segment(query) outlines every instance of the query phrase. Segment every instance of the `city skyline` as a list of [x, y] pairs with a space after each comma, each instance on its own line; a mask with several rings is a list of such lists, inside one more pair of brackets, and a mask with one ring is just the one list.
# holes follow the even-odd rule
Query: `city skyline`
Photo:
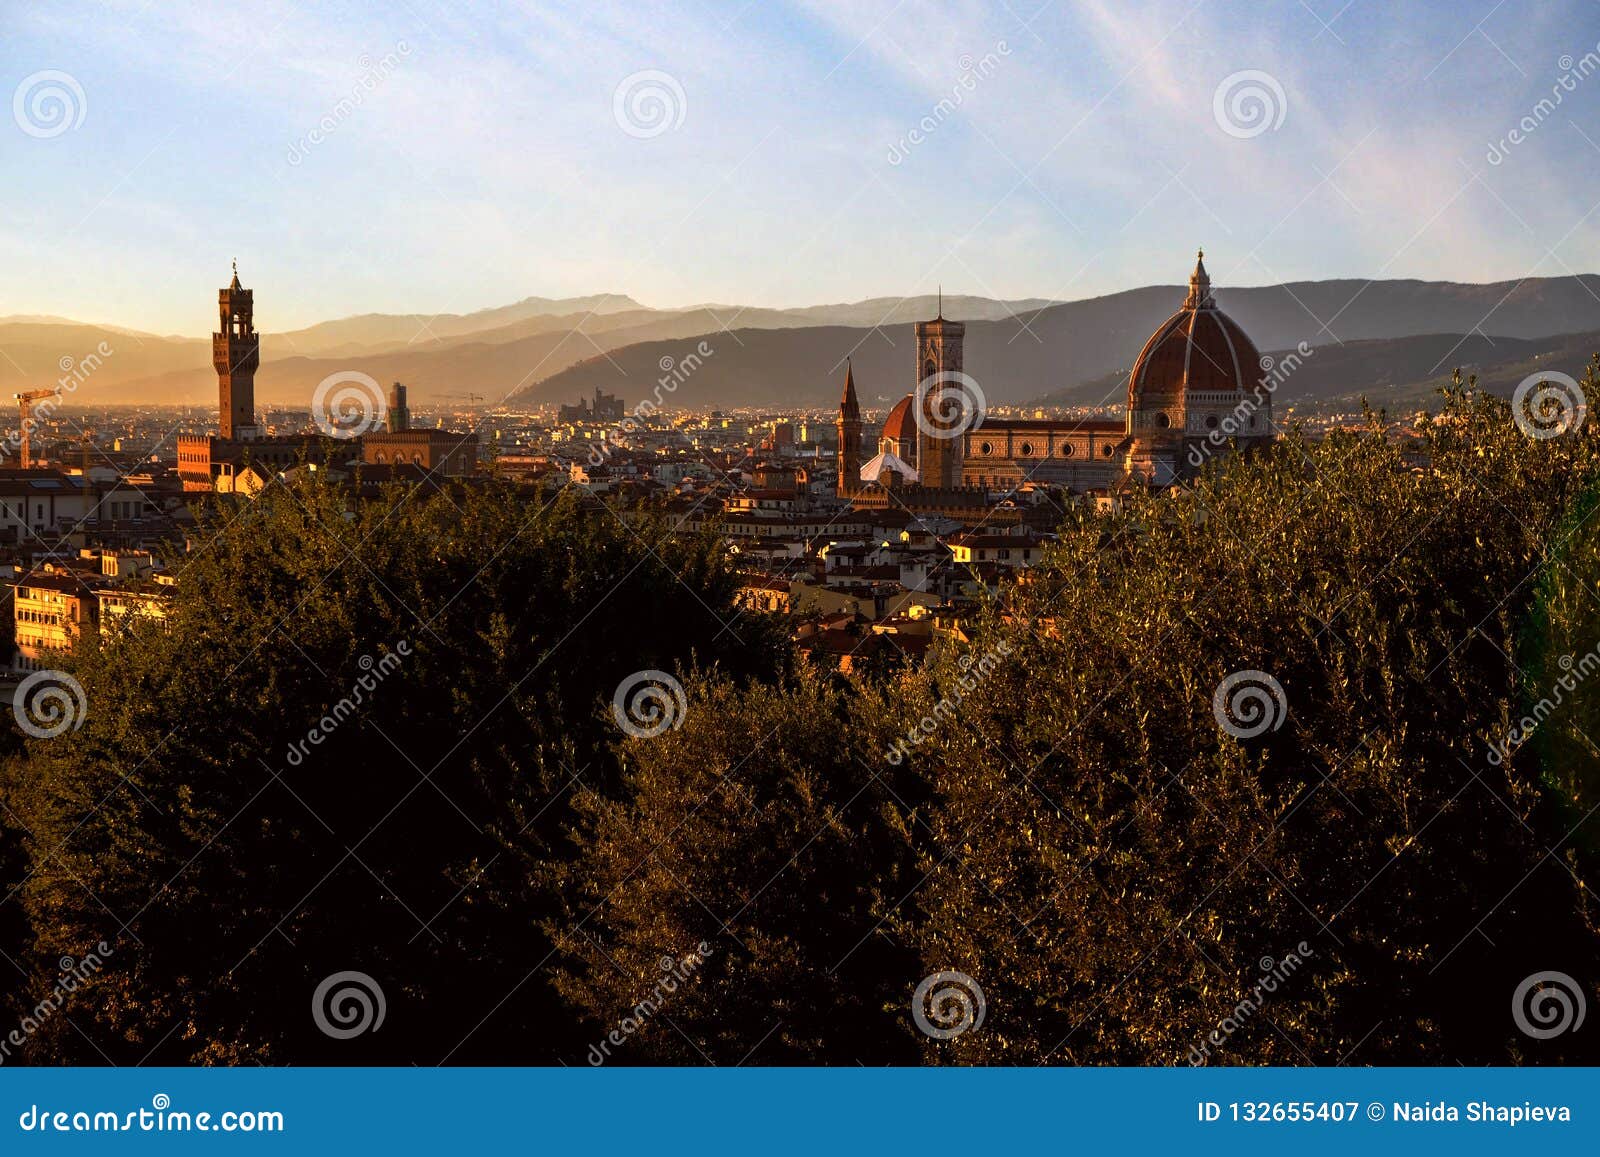
[[527, 297], [621, 293], [658, 308], [710, 301], [777, 308], [935, 292], [1074, 300], [1170, 280], [1171, 252], [1209, 245], [1220, 287], [1342, 277], [1483, 281], [1591, 272], [1600, 145], [1584, 126], [1600, 108], [1600, 31], [1582, 4], [1485, 3], [1468, 10], [1433, 2], [1399, 14], [1331, 5], [1150, 4], [1133, 13], [1099, 2], [1047, 5], [1036, 12], [971, 4], [551, 6], [471, 22], [435, 5], [333, 16], [279, 6], [258, 13], [127, 11], [114, 27], [74, 9], [15, 14], [4, 76], [14, 98], [7, 134], [20, 207], [0, 236], [10, 273], [0, 315], [56, 315], [165, 333], [197, 332], [192, 302], [215, 285], [218, 252], [239, 256], [282, 330], [361, 312], [467, 313]]
[[[0, 136], [14, 195], [0, 230], [0, 616], [11, 621], [0, 684], [0, 1116], [25, 1136], [79, 1134], [170, 1150], [178, 1133], [293, 1133], [298, 1148], [436, 1153], [512, 1140], [523, 1148], [910, 1152], [1060, 1147], [1399, 1152], [1456, 1127], [1468, 1149], [1567, 1151], [1600, 1134], [1581, 1077], [1600, 1061], [1600, 422], [1600, 3], [1528, 0], [538, 0], [201, 6], [147, 0], [62, 1], [7, 13]], [[792, 1126], [795, 1086], [826, 1106]]]

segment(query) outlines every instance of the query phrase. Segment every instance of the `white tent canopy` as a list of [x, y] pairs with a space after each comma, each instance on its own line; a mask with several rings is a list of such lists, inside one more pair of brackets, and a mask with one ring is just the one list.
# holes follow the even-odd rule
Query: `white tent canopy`
[[860, 475], [861, 480], [867, 482], [880, 482], [883, 472], [892, 471], [900, 475], [903, 481], [916, 483], [919, 479], [918, 472], [901, 458], [891, 452], [886, 451], [879, 454], [861, 468]]

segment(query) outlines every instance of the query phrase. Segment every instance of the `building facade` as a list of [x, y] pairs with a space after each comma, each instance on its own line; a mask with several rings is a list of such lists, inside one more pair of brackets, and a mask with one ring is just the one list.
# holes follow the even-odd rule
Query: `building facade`
[[361, 459], [364, 463], [380, 465], [412, 465], [446, 476], [457, 477], [475, 473], [478, 444], [477, 434], [431, 429], [411, 429], [366, 434], [360, 439]]

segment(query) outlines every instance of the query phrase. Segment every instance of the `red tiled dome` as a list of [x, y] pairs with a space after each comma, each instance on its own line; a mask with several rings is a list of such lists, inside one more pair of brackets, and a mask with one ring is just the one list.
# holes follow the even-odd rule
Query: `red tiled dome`
[[1181, 401], [1187, 393], [1247, 393], [1259, 378], [1261, 358], [1258, 349], [1241, 328], [1215, 305], [1202, 260], [1190, 280], [1190, 294], [1183, 307], [1157, 329], [1140, 353], [1131, 372], [1129, 386], [1129, 410], [1162, 408]]
[[883, 428], [883, 437], [900, 440], [914, 440], [916, 436], [916, 424], [911, 410], [913, 397], [908, 394], [891, 409]]

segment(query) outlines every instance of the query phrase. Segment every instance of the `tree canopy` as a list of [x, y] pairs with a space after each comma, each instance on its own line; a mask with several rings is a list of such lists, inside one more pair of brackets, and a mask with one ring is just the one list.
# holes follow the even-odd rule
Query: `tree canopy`
[[[1373, 415], [1369, 427], [1216, 459], [1191, 484], [1070, 511], [1043, 563], [980, 608], [967, 643], [936, 646], [921, 667], [845, 677], [790, 663], [779, 622], [733, 609], [738, 577], [715, 538], [678, 534], [668, 521], [560, 499], [544, 507], [502, 487], [427, 495], [399, 490], [355, 507], [314, 478], [270, 487], [253, 503], [219, 507], [183, 561], [170, 631], [148, 624], [82, 648], [69, 662], [90, 704], [81, 729], [28, 743], [4, 768], [9, 952], [21, 969], [13, 1004], [25, 1012], [54, 981], [59, 960], [106, 940], [115, 952], [28, 1040], [28, 1060], [238, 1063], [1500, 1063], [1596, 1060], [1588, 1033], [1538, 1040], [1518, 1031], [1507, 1005], [1525, 977], [1557, 970], [1592, 986], [1600, 954], [1592, 895], [1600, 727], [1600, 618], [1600, 443], [1589, 429], [1552, 439], [1524, 434], [1503, 402], [1461, 386], [1402, 437]], [[346, 1041], [320, 1031], [308, 1007], [320, 981], [345, 969], [370, 974], [388, 1002], [382, 1029]], [[671, 676], [646, 718], [614, 701], [632, 676]], [[941, 1034], [953, 1005], [927, 1007], [957, 972], [974, 1026]]]

